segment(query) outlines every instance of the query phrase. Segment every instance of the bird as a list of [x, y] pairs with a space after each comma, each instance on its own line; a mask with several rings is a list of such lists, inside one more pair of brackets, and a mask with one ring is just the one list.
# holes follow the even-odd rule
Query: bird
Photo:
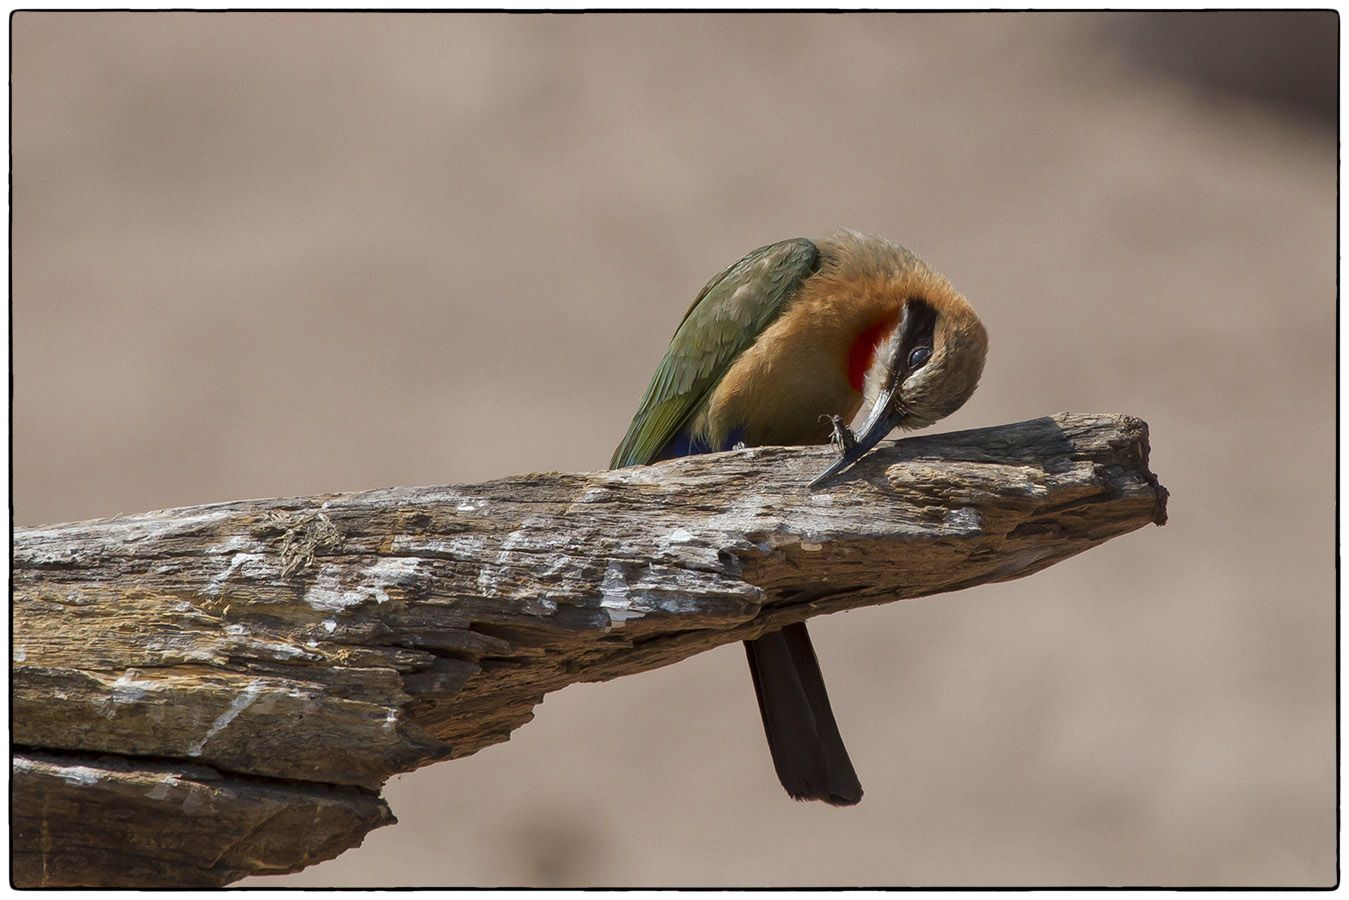
[[[655, 463], [677, 457], [756, 446], [836, 443], [841, 453], [810, 489], [854, 463], [893, 430], [924, 427], [955, 411], [973, 394], [983, 370], [988, 341], [985, 328], [964, 296], [918, 255], [885, 238], [841, 228], [820, 239], [793, 238], [759, 247], [708, 281], [681, 320], [610, 463], [610, 469]], [[790, 797], [841, 806], [856, 805], [864, 793], [834, 718], [821, 672], [805, 623], [798, 621], [743, 643], [775, 773]], [[848, 426], [866, 403], [868, 412], [856, 434]]]

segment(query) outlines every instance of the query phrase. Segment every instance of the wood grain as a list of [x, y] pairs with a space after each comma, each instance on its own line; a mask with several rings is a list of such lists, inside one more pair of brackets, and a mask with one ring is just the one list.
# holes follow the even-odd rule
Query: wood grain
[[391, 775], [504, 741], [548, 691], [650, 669], [811, 616], [1020, 577], [1165, 517], [1166, 493], [1148, 469], [1147, 425], [1128, 416], [1063, 414], [995, 428], [910, 438], [883, 446], [831, 483], [811, 492], [805, 485], [832, 458], [829, 448], [756, 448], [610, 472], [524, 475], [492, 482], [217, 504], [15, 531], [13, 580], [14, 873], [18, 885], [220, 885], [250, 874], [290, 871], [337, 854], [393, 818], [375, 792]]

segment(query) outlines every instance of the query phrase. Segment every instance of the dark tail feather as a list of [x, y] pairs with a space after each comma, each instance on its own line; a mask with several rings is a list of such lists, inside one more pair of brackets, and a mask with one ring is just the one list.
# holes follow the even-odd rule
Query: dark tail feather
[[769, 747], [778, 777], [789, 795], [798, 800], [820, 800], [833, 805], [848, 806], [859, 802], [863, 793], [832, 714], [823, 679], [804, 623], [797, 623], [744, 643]]

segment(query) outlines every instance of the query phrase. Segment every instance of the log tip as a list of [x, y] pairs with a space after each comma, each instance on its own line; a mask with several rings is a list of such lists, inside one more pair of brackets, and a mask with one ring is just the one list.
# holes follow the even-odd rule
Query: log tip
[[1152, 488], [1155, 500], [1152, 520], [1155, 525], [1162, 526], [1168, 522], [1168, 509], [1169, 491], [1160, 482], [1157, 476], [1150, 468], [1150, 430], [1146, 421], [1135, 416], [1121, 415], [1119, 419], [1121, 429], [1136, 450], [1138, 470]]

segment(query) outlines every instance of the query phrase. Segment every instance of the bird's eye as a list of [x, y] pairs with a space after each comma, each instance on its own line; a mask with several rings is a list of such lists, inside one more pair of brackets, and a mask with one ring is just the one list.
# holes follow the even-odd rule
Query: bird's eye
[[920, 368], [929, 360], [932, 352], [931, 348], [927, 346], [918, 346], [911, 351], [908, 358], [909, 369], [914, 370]]

